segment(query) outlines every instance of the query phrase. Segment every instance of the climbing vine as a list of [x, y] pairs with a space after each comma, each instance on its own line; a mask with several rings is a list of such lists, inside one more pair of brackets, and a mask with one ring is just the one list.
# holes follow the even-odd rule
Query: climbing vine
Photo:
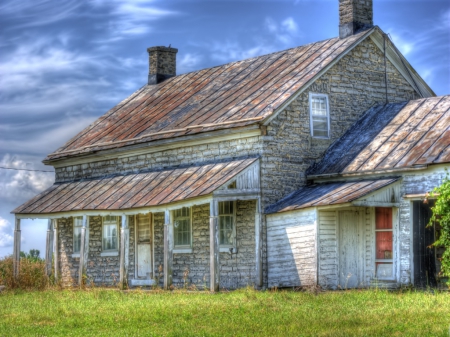
[[[435, 204], [432, 208], [432, 216], [427, 226], [431, 226], [438, 221], [441, 227], [440, 235], [437, 240], [432, 246], [437, 246], [444, 247], [445, 250], [442, 256], [441, 265], [441, 272], [444, 277], [450, 278], [450, 177], [447, 171], [447, 174], [440, 186], [435, 188], [430, 194], [431, 197], [436, 198]], [[450, 286], [450, 280], [446, 283]]]

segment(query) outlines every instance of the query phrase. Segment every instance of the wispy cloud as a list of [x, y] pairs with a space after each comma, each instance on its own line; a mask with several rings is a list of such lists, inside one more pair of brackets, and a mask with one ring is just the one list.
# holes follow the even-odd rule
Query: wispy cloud
[[0, 248], [3, 247], [9, 247], [13, 246], [13, 237], [12, 235], [13, 231], [13, 227], [11, 223], [5, 219], [0, 216]]

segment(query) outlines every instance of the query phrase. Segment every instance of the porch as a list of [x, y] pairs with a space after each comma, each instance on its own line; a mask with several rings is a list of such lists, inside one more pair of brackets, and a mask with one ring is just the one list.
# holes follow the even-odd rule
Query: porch
[[187, 283], [200, 287], [207, 287], [212, 291], [218, 291], [220, 287], [235, 288], [247, 285], [262, 286], [262, 253], [259, 172], [259, 161], [255, 158], [152, 172], [57, 184], [15, 210], [16, 222], [14, 248], [15, 273], [18, 269], [20, 246], [20, 220], [27, 218], [49, 218], [46, 253], [47, 273], [53, 273], [65, 286], [80, 285], [91, 282], [99, 284], [118, 284], [123, 288], [127, 286], [146, 286], [158, 283], [166, 289]]

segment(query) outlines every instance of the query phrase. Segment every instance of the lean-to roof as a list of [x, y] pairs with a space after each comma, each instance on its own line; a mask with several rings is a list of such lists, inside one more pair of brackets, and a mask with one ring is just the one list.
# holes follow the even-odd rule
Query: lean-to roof
[[56, 183], [45, 191], [11, 212], [18, 214], [41, 214], [60, 213], [72, 211], [91, 210], [123, 210], [141, 208], [147, 208], [185, 200], [210, 194], [255, 162], [257, 158], [248, 158], [238, 160], [155, 171], [124, 175], [115, 175], [94, 179], [87, 179], [62, 183]]
[[398, 178], [389, 178], [391, 179], [366, 180], [347, 182], [335, 182], [309, 185], [305, 186], [285, 197], [275, 204], [268, 207], [265, 211], [267, 213], [273, 213], [291, 211], [310, 207], [314, 207], [334, 205], [348, 203], [395, 182]]
[[323, 159], [308, 170], [307, 175], [312, 176], [335, 174], [344, 174], [359, 173], [386, 170], [412, 168], [417, 166], [444, 163], [450, 162], [450, 95], [438, 97], [434, 97], [406, 102], [382, 105], [371, 108], [335, 143], [328, 149]]

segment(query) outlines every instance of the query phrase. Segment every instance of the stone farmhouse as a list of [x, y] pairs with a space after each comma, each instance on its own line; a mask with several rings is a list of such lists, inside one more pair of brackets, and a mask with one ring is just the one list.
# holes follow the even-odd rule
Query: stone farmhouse
[[303, 286], [317, 284], [328, 288], [413, 285], [435, 284], [438, 280], [440, 249], [428, 248], [438, 228], [425, 228], [432, 200], [425, 204], [426, 193], [442, 182], [450, 159], [450, 96], [437, 97], [381, 29], [373, 24], [372, 0], [339, 0], [339, 37], [266, 55], [176, 76], [176, 48], [149, 47], [149, 82], [43, 160], [54, 167], [57, 176], [53, 186], [14, 210], [16, 221], [14, 257], [16, 274], [20, 263], [20, 220], [24, 218], [49, 218], [47, 238], [47, 273], [53, 273], [66, 287], [86, 283], [104, 284], [119, 283], [121, 287], [159, 284], [167, 289], [187, 283], [215, 291], [252, 285], [258, 288]]

